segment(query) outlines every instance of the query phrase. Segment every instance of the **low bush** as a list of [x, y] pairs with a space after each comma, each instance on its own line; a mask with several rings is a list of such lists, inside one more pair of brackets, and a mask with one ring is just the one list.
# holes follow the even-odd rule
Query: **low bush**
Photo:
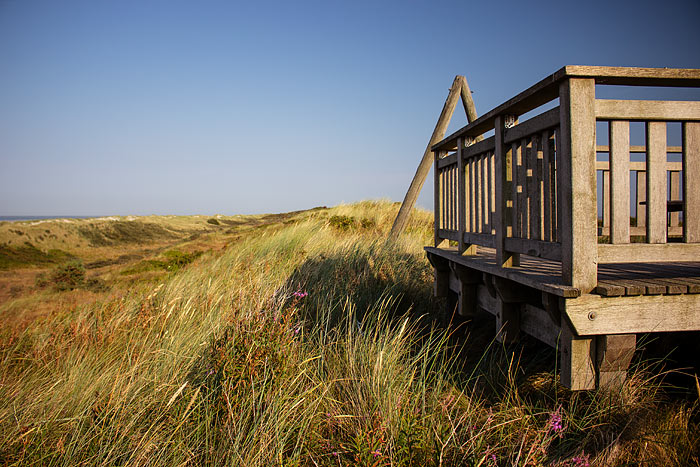
[[215, 218], [211, 218], [206, 221], [209, 224], [218, 226], [221, 225], [219, 221]]
[[56, 267], [52, 272], [49, 279], [49, 283], [53, 286], [55, 290], [60, 291], [72, 290], [82, 285], [85, 279], [85, 269], [81, 260], [73, 260]]

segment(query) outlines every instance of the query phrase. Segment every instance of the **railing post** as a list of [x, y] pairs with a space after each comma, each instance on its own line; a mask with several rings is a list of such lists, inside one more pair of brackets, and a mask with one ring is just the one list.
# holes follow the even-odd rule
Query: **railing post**
[[583, 294], [591, 292], [597, 286], [597, 220], [595, 159], [596, 155], [595, 122], [595, 84], [593, 79], [570, 78], [562, 82], [559, 89], [561, 153], [560, 164], [558, 168], [558, 207], [561, 217], [560, 231], [561, 235], [563, 283], [579, 288]]
[[516, 254], [506, 251], [505, 246], [505, 240], [508, 235], [508, 200], [511, 189], [508, 183], [510, 171], [512, 170], [512, 151], [504, 149], [504, 139], [505, 125], [504, 116], [498, 115], [495, 119], [494, 125], [495, 131], [495, 144], [494, 148], [495, 166], [495, 211], [493, 216], [493, 220], [495, 231], [495, 238], [496, 256], [497, 264], [502, 267], [510, 267], [517, 266], [519, 262]]

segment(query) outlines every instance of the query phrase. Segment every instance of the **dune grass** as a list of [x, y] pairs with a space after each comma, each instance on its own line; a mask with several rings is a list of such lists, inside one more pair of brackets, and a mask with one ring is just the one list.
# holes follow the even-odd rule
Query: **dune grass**
[[600, 392], [571, 393], [556, 383], [555, 352], [533, 343], [505, 349], [493, 343], [491, 323], [445, 326], [441, 304], [431, 297], [432, 273], [421, 248], [431, 239], [431, 214], [417, 210], [402, 240], [387, 245], [384, 240], [398, 207], [388, 202], [364, 202], [320, 211], [272, 229], [252, 229], [219, 255], [204, 254], [154, 286], [146, 281], [118, 297], [106, 297], [89, 306], [69, 307], [19, 328], [4, 326], [0, 332], [0, 458], [6, 465], [244, 465], [248, 466], [433, 465], [690, 465], [699, 463], [697, 397], [670, 397], [661, 377], [643, 363], [637, 364], [628, 382], [615, 394]]

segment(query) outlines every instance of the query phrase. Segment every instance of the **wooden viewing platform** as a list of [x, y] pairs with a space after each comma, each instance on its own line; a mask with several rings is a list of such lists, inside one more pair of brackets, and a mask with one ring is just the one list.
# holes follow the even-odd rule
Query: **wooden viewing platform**
[[[483, 309], [496, 316], [498, 340], [511, 343], [522, 331], [560, 350], [561, 383], [574, 390], [589, 389], [623, 381], [640, 333], [683, 331], [700, 331], [700, 102], [596, 99], [596, 85], [667, 87], [700, 87], [700, 70], [566, 66], [433, 146], [434, 155], [435, 219], [434, 246], [424, 248], [435, 271], [435, 295], [451, 298], [461, 316], [471, 316]], [[645, 146], [630, 145], [630, 122], [643, 122]], [[668, 145], [667, 128], [670, 121], [681, 128], [680, 146]], [[521, 123], [518, 117], [543, 105], [557, 105]], [[607, 142], [597, 143], [596, 127], [607, 126]]]

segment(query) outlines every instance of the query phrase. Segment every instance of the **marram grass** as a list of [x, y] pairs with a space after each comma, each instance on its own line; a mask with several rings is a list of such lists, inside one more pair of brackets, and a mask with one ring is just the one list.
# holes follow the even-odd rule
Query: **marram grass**
[[[278, 229], [252, 230], [218, 257], [203, 256], [155, 287], [145, 284], [126, 295], [37, 320], [22, 330], [9, 327], [1, 333], [0, 462], [6, 465], [238, 465], [250, 466], [443, 465], [686, 465], [698, 463], [697, 400], [677, 401], [666, 397], [659, 379], [639, 367], [618, 394], [570, 393], [556, 383], [553, 352], [541, 348], [503, 349], [483, 337], [491, 328], [444, 327], [439, 318], [440, 307], [431, 296], [432, 273], [421, 249], [431, 238], [431, 213], [416, 211], [405, 235], [397, 243], [384, 242], [398, 207], [388, 202], [364, 202], [319, 212]], [[328, 220], [336, 215], [357, 221], [338, 229]]]

